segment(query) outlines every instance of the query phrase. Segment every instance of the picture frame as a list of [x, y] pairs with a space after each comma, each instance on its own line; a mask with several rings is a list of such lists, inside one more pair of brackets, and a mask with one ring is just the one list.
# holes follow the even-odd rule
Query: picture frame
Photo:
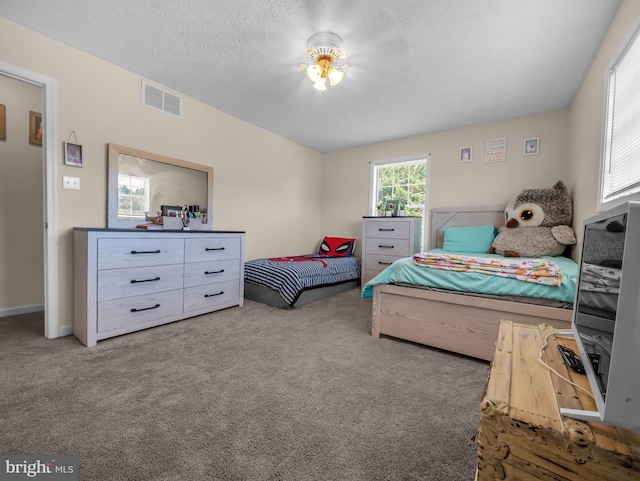
[[539, 138], [531, 138], [527, 139], [524, 139], [523, 148], [523, 156], [536, 155], [539, 153]]
[[389, 215], [393, 217], [397, 216], [398, 210], [398, 205], [399, 201], [397, 200], [387, 200], [385, 203], [385, 213], [391, 212], [391, 214], [386, 214], [384, 215]]
[[489, 139], [485, 140], [485, 163], [492, 163], [503, 162], [506, 160], [507, 138], [504, 137], [500, 138]]
[[174, 206], [162, 205], [161, 208], [161, 215], [164, 217], [179, 217], [179, 216], [182, 211], [182, 207], [178, 206]]
[[70, 166], [83, 167], [82, 145], [80, 144], [68, 142], [64, 142], [64, 164]]
[[459, 155], [458, 159], [459, 163], [464, 163], [473, 161], [472, 160], [472, 149], [471, 145], [466, 147], [461, 147], [459, 150]]
[[6, 140], [6, 105], [2, 104], [0, 104], [0, 140]]
[[38, 112], [33, 111], [29, 111], [29, 144], [34, 145], [42, 146], [43, 130], [42, 118], [42, 114]]

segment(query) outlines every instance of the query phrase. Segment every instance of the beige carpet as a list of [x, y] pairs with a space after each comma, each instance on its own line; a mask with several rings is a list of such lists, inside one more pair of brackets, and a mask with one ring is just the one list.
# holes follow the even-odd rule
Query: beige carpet
[[358, 288], [287, 312], [248, 300], [243, 306], [104, 341], [93, 348], [86, 348], [72, 336], [54, 340], [44, 340], [42, 315], [26, 315], [0, 319], [0, 454], [78, 455], [80, 480], [439, 480], [473, 480], [477, 446], [468, 442], [478, 427], [480, 397], [489, 371], [486, 363], [390, 338], [372, 339], [369, 333], [371, 299], [361, 299]]

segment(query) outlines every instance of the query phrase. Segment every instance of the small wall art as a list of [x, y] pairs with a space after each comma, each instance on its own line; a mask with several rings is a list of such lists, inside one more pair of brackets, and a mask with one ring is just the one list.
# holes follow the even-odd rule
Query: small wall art
[[65, 165], [71, 166], [82, 167], [83, 165], [82, 145], [76, 143], [64, 142], [65, 161]]
[[460, 148], [459, 153], [459, 161], [460, 163], [471, 162], [472, 160], [472, 148], [473, 147], [469, 146], [468, 147], [464, 147]]
[[485, 140], [485, 163], [500, 162], [504, 162], [506, 158], [506, 152], [507, 138], [496, 138], [496, 139]]
[[43, 131], [42, 118], [42, 114], [34, 111], [29, 111], [29, 144], [42, 146]]
[[539, 152], [539, 138], [530, 138], [524, 140], [523, 153], [524, 156], [531, 155], [537, 155]]
[[6, 140], [6, 107], [4, 104], [0, 104], [0, 140]]

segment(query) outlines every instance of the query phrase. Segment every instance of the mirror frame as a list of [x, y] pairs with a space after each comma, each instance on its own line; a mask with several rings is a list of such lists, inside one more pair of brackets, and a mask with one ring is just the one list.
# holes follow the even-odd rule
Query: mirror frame
[[108, 145], [108, 181], [107, 202], [108, 206], [107, 219], [107, 224], [108, 228], [128, 228], [135, 229], [140, 222], [135, 220], [122, 220], [118, 218], [118, 186], [119, 164], [120, 155], [125, 155], [137, 157], [174, 166], [183, 167], [207, 173], [207, 219], [206, 230], [213, 230], [213, 167], [207, 166], [137, 149], [110, 143]]

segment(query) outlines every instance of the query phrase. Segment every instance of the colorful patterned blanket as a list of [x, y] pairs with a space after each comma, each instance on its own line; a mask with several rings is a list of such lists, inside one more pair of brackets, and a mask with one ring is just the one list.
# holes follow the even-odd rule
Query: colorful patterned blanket
[[429, 268], [462, 272], [472, 272], [515, 279], [523, 281], [551, 286], [559, 286], [562, 281], [562, 273], [559, 267], [552, 261], [542, 258], [493, 258], [474, 256], [439, 253], [422, 252], [414, 255], [413, 260], [416, 265]]
[[621, 275], [621, 269], [607, 267], [585, 263], [583, 269], [580, 287], [585, 290], [593, 292], [617, 293], [619, 290]]

